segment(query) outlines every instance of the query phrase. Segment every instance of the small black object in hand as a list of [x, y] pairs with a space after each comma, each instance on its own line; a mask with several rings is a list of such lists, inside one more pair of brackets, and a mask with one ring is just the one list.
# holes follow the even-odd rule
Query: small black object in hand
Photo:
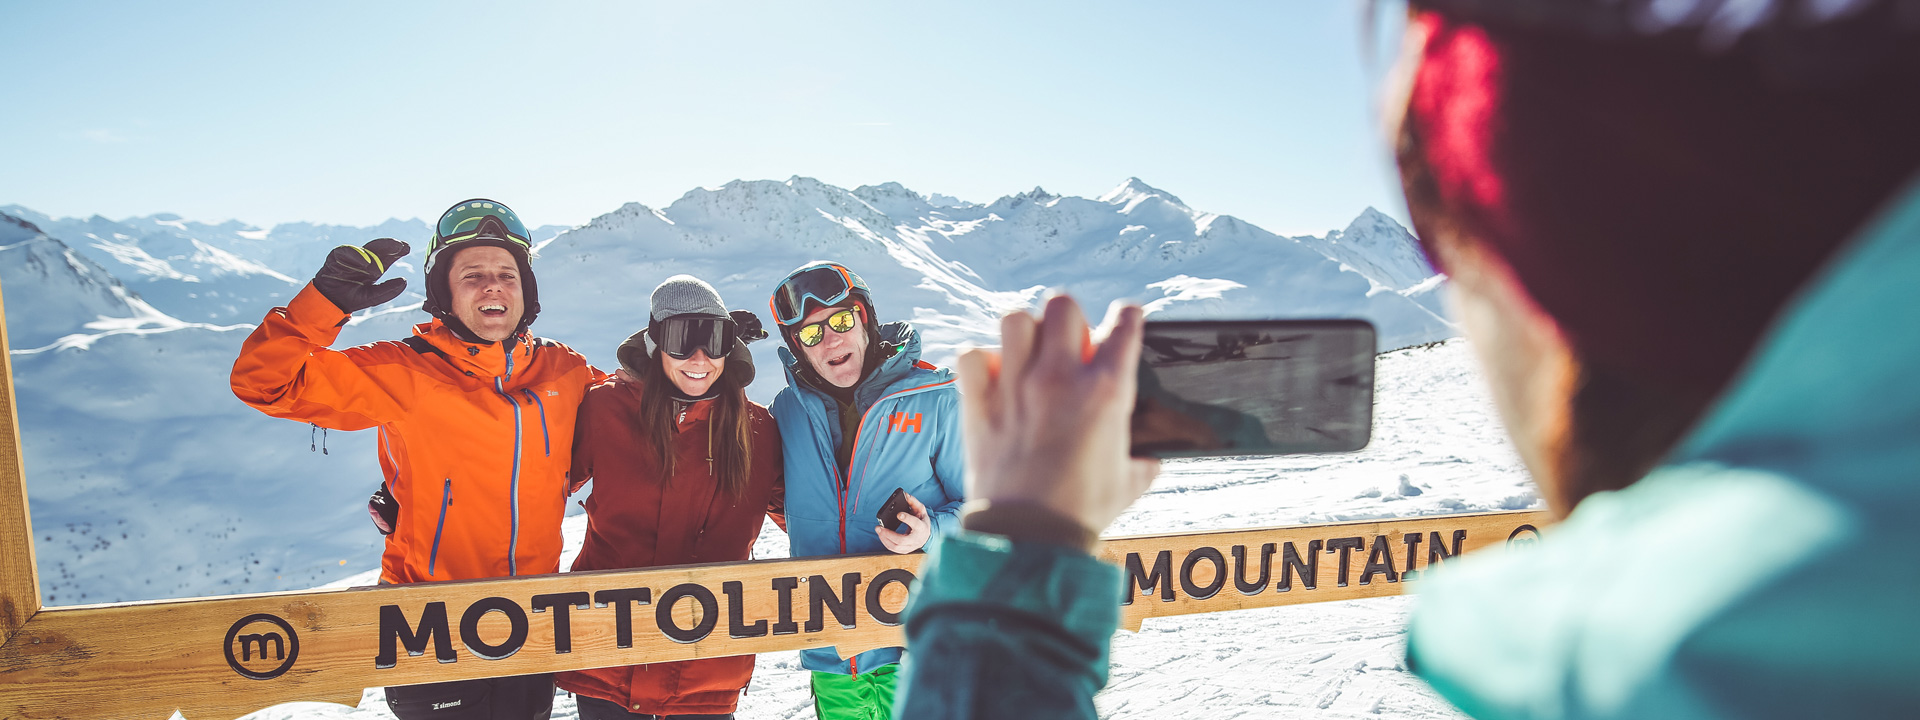
[[876, 516], [882, 526], [902, 534], [907, 533], [906, 525], [899, 520], [899, 515], [904, 514], [913, 515], [912, 507], [903, 488], [896, 488], [885, 503]]

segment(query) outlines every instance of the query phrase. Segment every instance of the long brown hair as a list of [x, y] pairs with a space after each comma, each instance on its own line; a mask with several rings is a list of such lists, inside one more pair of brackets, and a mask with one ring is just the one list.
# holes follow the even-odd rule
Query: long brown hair
[[[745, 492], [752, 469], [752, 420], [744, 388], [737, 382], [738, 372], [728, 372], [723, 368], [716, 382], [718, 393], [708, 420], [707, 460], [720, 489], [736, 497]], [[642, 433], [659, 457], [659, 473], [670, 482], [674, 472], [676, 459], [673, 450], [675, 419], [675, 386], [665, 372], [658, 352], [641, 365], [642, 396], [638, 419]]]

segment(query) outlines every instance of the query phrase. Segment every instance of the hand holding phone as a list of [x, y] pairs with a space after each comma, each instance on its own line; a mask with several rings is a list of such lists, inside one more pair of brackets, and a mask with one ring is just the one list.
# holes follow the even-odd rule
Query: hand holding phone
[[[1143, 312], [1138, 305], [1115, 304], [1104, 327], [1091, 333], [1093, 354], [1087, 357], [1089, 330], [1078, 305], [1065, 295], [1050, 296], [1039, 317], [1020, 310], [1001, 318], [1001, 349], [968, 349], [957, 358], [967, 463], [966, 498], [993, 504], [1038, 506], [1093, 533], [1105, 528], [1135, 499], [1146, 491], [1158, 470], [1158, 462], [1127, 457], [1128, 424], [1133, 406]], [[1017, 530], [1007, 536], [1021, 539]]]
[[897, 554], [911, 553], [922, 548], [931, 538], [932, 525], [926, 507], [903, 489], [896, 489], [876, 515], [882, 525], [876, 529], [876, 534], [886, 549]]
[[906, 526], [899, 518], [900, 514], [914, 514], [908, 500], [908, 496], [903, 488], [896, 488], [876, 514], [881, 527], [903, 534], [907, 533]]

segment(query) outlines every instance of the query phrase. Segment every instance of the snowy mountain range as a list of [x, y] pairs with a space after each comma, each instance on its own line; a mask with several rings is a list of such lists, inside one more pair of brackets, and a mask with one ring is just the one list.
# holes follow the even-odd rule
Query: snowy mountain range
[[[416, 253], [394, 269], [410, 281], [407, 295], [352, 318], [339, 345], [403, 337], [422, 314], [419, 270], [430, 228], [418, 219], [355, 227], [290, 223], [263, 230], [232, 221], [212, 226], [165, 214], [124, 220], [53, 218], [16, 206], [0, 207], [0, 269], [44, 596], [56, 605], [310, 587], [377, 564], [379, 537], [366, 527], [362, 504], [379, 479], [371, 432], [316, 435], [311, 428], [261, 415], [232, 398], [227, 373], [252, 322], [299, 291], [331, 246], [389, 236], [412, 242]], [[997, 316], [1057, 286], [1075, 294], [1095, 314], [1114, 298], [1143, 301], [1155, 317], [1363, 317], [1378, 326], [1382, 351], [1456, 336], [1436, 299], [1444, 278], [1431, 272], [1407, 230], [1374, 209], [1325, 237], [1281, 237], [1230, 216], [1196, 211], [1173, 195], [1132, 178], [1097, 199], [1054, 195], [1038, 188], [983, 204], [915, 192], [893, 183], [848, 190], [797, 176], [786, 181], [740, 181], [691, 191], [661, 210], [631, 203], [575, 228], [548, 226], [536, 230], [542, 313], [534, 331], [566, 342], [606, 369], [619, 342], [643, 324], [650, 289], [672, 273], [690, 273], [713, 282], [732, 307], [761, 311], [773, 282], [801, 262], [829, 257], [856, 269], [873, 287], [881, 320], [913, 320], [932, 362], [947, 362], [962, 344], [993, 342]], [[760, 373], [749, 394], [768, 402], [783, 382], [770, 341], [753, 346]]]

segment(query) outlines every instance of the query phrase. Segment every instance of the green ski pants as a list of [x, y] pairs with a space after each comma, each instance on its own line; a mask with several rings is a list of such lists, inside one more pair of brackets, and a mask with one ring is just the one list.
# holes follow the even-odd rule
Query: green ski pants
[[891, 720], [899, 664], [889, 664], [856, 676], [831, 673], [813, 672], [811, 682], [817, 717], [821, 720]]

